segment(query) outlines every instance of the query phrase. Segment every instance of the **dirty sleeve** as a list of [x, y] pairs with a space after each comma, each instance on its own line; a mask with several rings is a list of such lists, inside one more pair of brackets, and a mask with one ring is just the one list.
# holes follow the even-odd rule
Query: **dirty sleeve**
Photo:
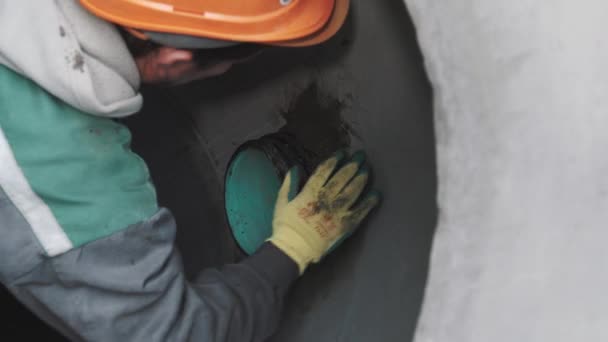
[[[291, 283], [298, 277], [296, 264], [271, 244], [266, 244], [256, 253], [241, 263], [204, 271], [192, 282], [185, 278], [179, 254], [174, 245], [175, 225], [172, 215], [165, 209], [161, 209], [154, 217], [108, 237], [92, 242], [61, 255], [49, 258], [42, 255], [34, 267], [23, 274], [4, 272], [2, 280], [12, 293], [42, 318], [72, 340], [101, 341], [196, 341], [225, 342], [264, 341], [276, 330], [285, 295]], [[26, 229], [14, 229], [22, 248], [37, 248], [35, 243], [20, 243], [29, 239]], [[24, 223], [14, 214], [15, 227]], [[8, 205], [2, 210], [11, 210]]]

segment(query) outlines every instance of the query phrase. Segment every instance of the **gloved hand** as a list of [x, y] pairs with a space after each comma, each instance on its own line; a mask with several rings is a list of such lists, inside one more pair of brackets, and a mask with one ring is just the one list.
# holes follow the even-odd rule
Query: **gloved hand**
[[269, 240], [298, 264], [301, 274], [310, 263], [316, 263], [338, 243], [353, 232], [367, 215], [379, 203], [379, 194], [374, 192], [364, 198], [354, 207], [368, 181], [368, 171], [362, 166], [364, 159], [362, 154], [357, 154], [344, 166], [334, 173], [344, 154], [337, 154], [322, 163], [312, 175], [300, 193], [291, 202], [289, 194], [297, 184], [296, 175], [297, 171], [293, 169], [289, 171], [278, 194], [273, 221], [273, 234]]

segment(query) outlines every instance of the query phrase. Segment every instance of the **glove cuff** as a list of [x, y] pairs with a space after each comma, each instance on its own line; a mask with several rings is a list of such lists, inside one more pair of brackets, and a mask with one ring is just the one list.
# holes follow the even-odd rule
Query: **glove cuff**
[[[300, 275], [302, 275], [310, 263], [316, 260], [315, 259], [313, 250], [304, 239], [294, 232], [289, 233], [285, 232], [282, 234], [274, 234], [268, 241], [270, 242], [278, 248], [297, 264], [299, 269]], [[287, 233], [287, 237], [285, 233]]]

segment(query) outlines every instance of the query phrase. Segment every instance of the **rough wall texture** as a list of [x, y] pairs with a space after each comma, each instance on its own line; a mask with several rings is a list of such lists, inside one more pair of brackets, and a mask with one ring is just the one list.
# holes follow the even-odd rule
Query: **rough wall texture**
[[502, 2], [477, 0], [451, 1], [407, 0], [419, 33], [419, 38], [436, 94], [436, 112], [440, 221], [434, 243], [430, 277], [417, 342], [608, 341], [608, 297], [604, 294], [608, 285], [606, 248], [608, 209], [608, 135], [607, 98], [608, 85], [606, 20], [608, 5], [605, 1], [529, 0]]
[[[430, 245], [436, 220], [435, 189], [435, 160], [430, 87], [427, 81], [412, 25], [402, 0], [384, 0], [380, 1], [354, 1], [352, 15], [342, 34], [324, 46], [297, 50], [268, 50], [252, 63], [237, 68], [223, 77], [173, 91], [170, 99], [195, 122], [197, 133], [221, 185], [228, 160], [238, 145], [245, 141], [279, 129], [287, 123], [306, 143], [325, 153], [333, 146], [347, 145], [365, 148], [373, 167], [375, 184], [384, 194], [384, 203], [362, 230], [322, 264], [312, 268], [293, 289], [281, 329], [273, 341], [344, 341], [355, 342], [380, 341], [387, 342], [411, 340], [420, 308], [425, 282]], [[211, 242], [201, 242], [199, 250], [218, 247]], [[192, 222], [183, 222], [186, 230], [196, 229]], [[194, 252], [185, 252], [192, 258]]]

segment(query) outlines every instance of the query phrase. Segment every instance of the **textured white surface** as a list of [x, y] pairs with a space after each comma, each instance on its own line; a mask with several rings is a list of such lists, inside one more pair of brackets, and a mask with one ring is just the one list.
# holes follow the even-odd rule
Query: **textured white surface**
[[417, 334], [416, 342], [507, 342], [608, 341], [608, 109], [608, 2], [599, 0], [436, 1], [405, 0], [416, 25], [428, 72], [434, 87], [438, 161], [440, 221], [434, 243], [429, 281]]

